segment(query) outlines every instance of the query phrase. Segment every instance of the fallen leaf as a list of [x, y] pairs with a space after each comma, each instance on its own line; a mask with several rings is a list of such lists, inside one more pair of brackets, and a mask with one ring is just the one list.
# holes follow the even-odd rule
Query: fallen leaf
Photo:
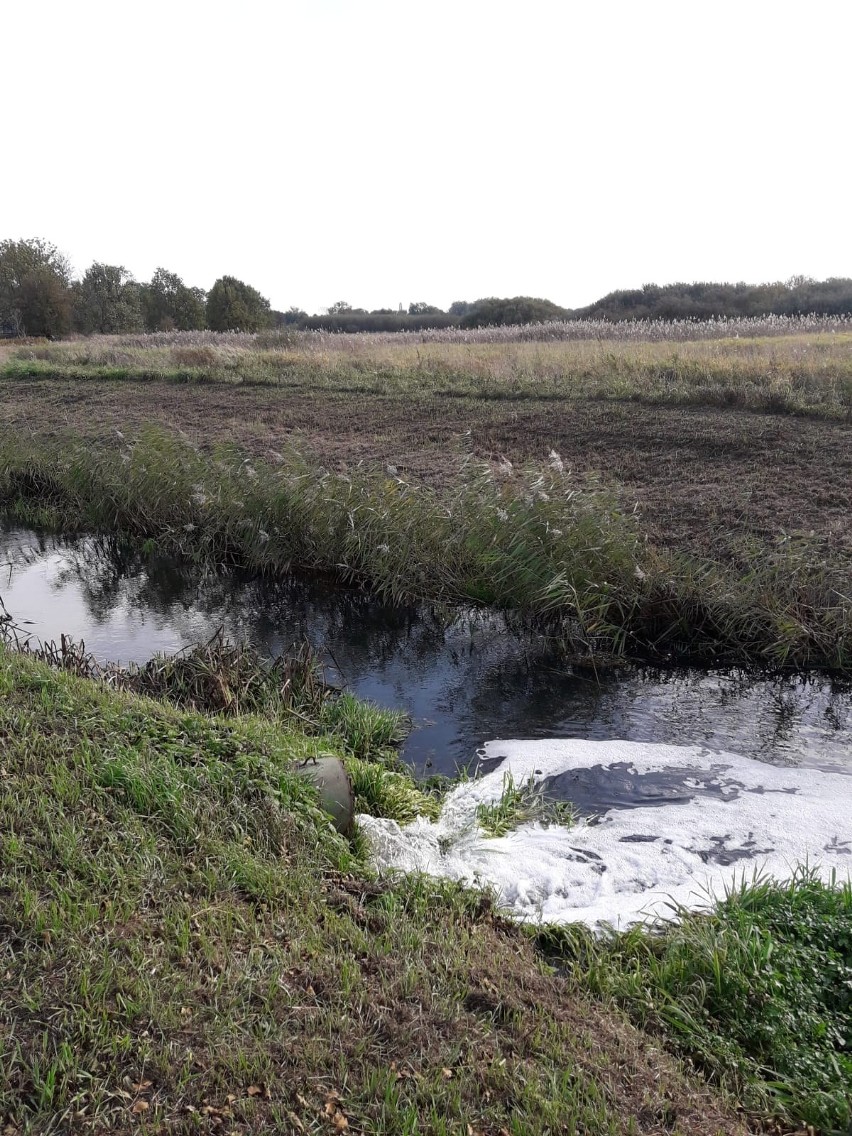
[[247, 1094], [252, 1097], [261, 1095], [262, 1091], [261, 1087], [257, 1085], [250, 1085], [247, 1090]]
[[444, 1067], [442, 1070], [442, 1074], [445, 1079], [451, 1079], [453, 1076], [453, 1072], [450, 1068]]
[[131, 1114], [138, 1115], [149, 1109], [149, 1102], [140, 1099], [135, 1102], [131, 1108]]
[[301, 1132], [305, 1131], [304, 1126], [296, 1114], [290, 1111], [286, 1114], [288, 1119], [295, 1129]]
[[338, 1111], [334, 1114], [332, 1121], [336, 1131], [343, 1131], [349, 1128], [348, 1120], [342, 1112]]
[[138, 1083], [132, 1085], [132, 1087], [136, 1092], [140, 1092], [146, 1090], [152, 1086], [152, 1082], [149, 1080], [145, 1080]]

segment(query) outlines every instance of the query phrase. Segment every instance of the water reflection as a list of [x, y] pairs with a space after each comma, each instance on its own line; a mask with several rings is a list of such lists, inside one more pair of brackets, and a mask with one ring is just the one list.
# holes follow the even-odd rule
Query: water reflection
[[62, 631], [83, 640], [99, 658], [142, 662], [158, 651], [172, 651], [210, 636], [221, 624], [231, 638], [246, 638], [264, 651], [278, 652], [307, 639], [358, 694], [408, 711], [416, 724], [404, 755], [421, 772], [448, 772], [475, 762], [478, 746], [492, 738], [569, 737], [698, 744], [776, 763], [852, 767], [852, 697], [848, 688], [825, 677], [756, 678], [742, 672], [668, 671], [624, 666], [598, 675], [569, 669], [544, 637], [517, 632], [501, 616], [467, 610], [443, 612], [420, 606], [392, 606], [369, 594], [302, 577], [279, 580], [180, 569], [165, 559], [94, 540], [60, 541], [22, 530], [0, 531], [0, 595], [14, 619], [40, 638], [57, 638]]

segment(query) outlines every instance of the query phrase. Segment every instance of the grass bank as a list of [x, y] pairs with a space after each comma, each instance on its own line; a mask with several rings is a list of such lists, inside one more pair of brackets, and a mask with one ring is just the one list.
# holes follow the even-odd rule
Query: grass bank
[[469, 1133], [733, 1134], [747, 1130], [741, 1113], [617, 1012], [554, 976], [523, 931], [501, 919], [486, 896], [420, 879], [379, 883], [316, 806], [310, 788], [287, 770], [292, 761], [318, 751], [346, 752], [339, 732], [315, 735], [255, 716], [208, 716], [105, 686], [0, 647], [0, 956], [4, 980], [0, 1011], [0, 1110], [5, 1132], [350, 1132], [395, 1135]]
[[852, 886], [848, 879], [831, 888], [804, 868], [787, 884], [744, 878], [709, 915], [677, 911], [678, 922], [649, 930], [640, 928], [596, 940], [582, 928], [546, 929], [538, 936], [541, 947], [562, 962], [575, 985], [625, 1008], [637, 1025], [663, 1036], [670, 1048], [692, 1060], [713, 1083], [726, 1087], [753, 1113], [776, 1113], [824, 1132], [847, 1133], [852, 1129]]
[[332, 472], [313, 464], [292, 447], [261, 462], [228, 445], [205, 451], [181, 436], [148, 429], [134, 442], [122, 437], [99, 447], [71, 443], [58, 453], [36, 440], [6, 437], [0, 445], [0, 505], [21, 524], [122, 534], [175, 555], [198, 558], [209, 563], [238, 562], [260, 571], [284, 572], [296, 565], [365, 584], [393, 598], [422, 598], [491, 605], [539, 623], [563, 641], [568, 652], [585, 660], [632, 657], [663, 661], [737, 662], [764, 666], [848, 670], [852, 667], [852, 605], [846, 569], [822, 567], [795, 540], [770, 548], [741, 546], [736, 563], [700, 559], [657, 547], [644, 538], [639, 522], [598, 479], [572, 475], [555, 453], [546, 466], [517, 468], [505, 460], [496, 465], [470, 462], [457, 482], [440, 491], [407, 481], [391, 471]]

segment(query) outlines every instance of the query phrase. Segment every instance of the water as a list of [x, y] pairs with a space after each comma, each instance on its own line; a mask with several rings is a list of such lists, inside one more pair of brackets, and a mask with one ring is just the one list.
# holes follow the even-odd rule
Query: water
[[[40, 639], [56, 639], [63, 632], [81, 640], [101, 660], [144, 662], [157, 652], [170, 652], [210, 637], [222, 625], [230, 638], [247, 639], [263, 651], [277, 653], [305, 639], [321, 650], [344, 682], [360, 696], [409, 712], [415, 725], [403, 753], [418, 773], [454, 773], [459, 767], [475, 765], [481, 745], [496, 738], [565, 738], [698, 745], [710, 753], [724, 751], [778, 765], [852, 770], [852, 692], [826, 677], [755, 678], [740, 671], [668, 671], [624, 666], [598, 674], [570, 669], [545, 637], [514, 632], [502, 617], [470, 610], [440, 613], [423, 606], [394, 607], [366, 593], [306, 577], [274, 581], [232, 573], [217, 575], [181, 570], [165, 559], [118, 551], [91, 539], [60, 540], [21, 530], [0, 529], [0, 595], [14, 620]], [[648, 799], [648, 790], [665, 795], [671, 791], [610, 773], [596, 784], [594, 771], [586, 772], [572, 791], [589, 808]], [[570, 796], [567, 784], [553, 787]]]

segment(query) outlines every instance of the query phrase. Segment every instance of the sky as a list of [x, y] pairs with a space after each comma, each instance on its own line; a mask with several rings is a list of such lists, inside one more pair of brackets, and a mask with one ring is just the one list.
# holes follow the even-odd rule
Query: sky
[[123, 265], [142, 281], [161, 265], [204, 289], [225, 273], [256, 286], [279, 309], [323, 310], [338, 300], [369, 308], [517, 295], [543, 296], [572, 309], [615, 289], [686, 280], [764, 281], [852, 274], [849, 171], [850, 0], [736, 0], [516, 0], [167, 0], [6, 0], [0, 22], [0, 96], [6, 110], [0, 160], [0, 238], [44, 237], [61, 247], [80, 276], [93, 260]]

